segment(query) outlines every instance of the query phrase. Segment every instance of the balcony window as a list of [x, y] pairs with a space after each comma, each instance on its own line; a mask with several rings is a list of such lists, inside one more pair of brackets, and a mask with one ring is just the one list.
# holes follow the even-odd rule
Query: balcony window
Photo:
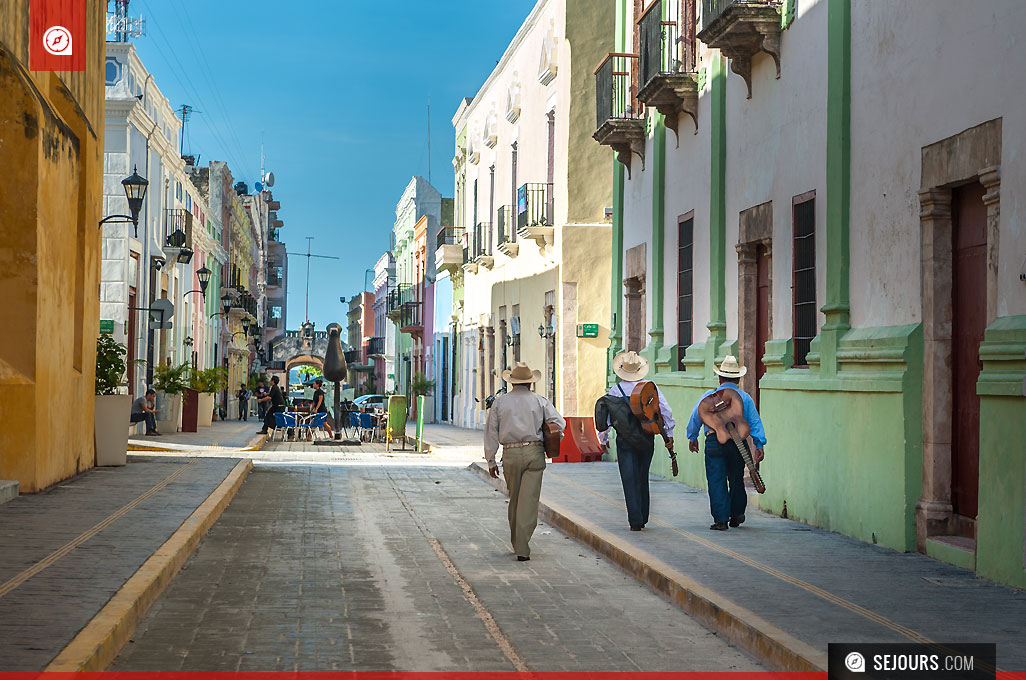
[[633, 81], [639, 55], [627, 53], [609, 53], [595, 71], [596, 85], [596, 112], [597, 130], [592, 136], [599, 143], [610, 147], [616, 152], [618, 160], [630, 171], [632, 155], [636, 155], [644, 161], [645, 128]]
[[638, 93], [638, 99], [648, 105], [655, 107], [664, 117], [665, 125], [677, 135], [679, 115], [681, 111], [689, 115], [697, 127], [698, 89], [697, 75], [694, 71], [694, 0], [683, 0], [684, 16], [679, 16], [680, 4], [675, 0], [655, 0], [638, 21], [640, 37], [639, 71], [641, 88]]

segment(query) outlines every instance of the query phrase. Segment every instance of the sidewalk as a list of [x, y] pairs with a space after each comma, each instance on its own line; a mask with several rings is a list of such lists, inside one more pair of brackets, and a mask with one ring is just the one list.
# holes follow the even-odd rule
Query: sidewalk
[[254, 450], [260, 446], [265, 437], [257, 434], [262, 427], [262, 423], [258, 418], [247, 421], [230, 420], [226, 421], [214, 421], [210, 427], [200, 427], [196, 433], [189, 432], [163, 433], [159, 436], [153, 437], [133, 434], [128, 441], [128, 451], [145, 451], [149, 450], [162, 451], [212, 450], [221, 451], [232, 449]]
[[43, 492], [20, 497], [0, 507], [0, 647], [0, 669], [5, 671], [78, 670], [102, 670], [130, 637], [136, 623], [182, 565], [238, 489], [252, 464], [229, 458], [208, 459], [131, 455], [126, 467], [96, 468]]
[[[904, 554], [750, 509], [743, 526], [720, 533], [707, 530], [711, 521], [706, 493], [669, 480], [651, 477], [652, 519], [643, 532], [630, 532], [616, 463], [549, 464], [542, 491], [541, 518], [603, 554], [639, 580], [657, 590], [769, 666], [783, 670], [826, 670], [827, 643], [914, 642], [940, 643], [965, 642], [997, 643], [998, 668], [1007, 671], [1026, 671], [1026, 649], [1021, 645], [1026, 617], [1026, 593], [976, 578], [974, 574], [918, 554]], [[483, 463], [474, 463], [474, 470], [492, 484]]]

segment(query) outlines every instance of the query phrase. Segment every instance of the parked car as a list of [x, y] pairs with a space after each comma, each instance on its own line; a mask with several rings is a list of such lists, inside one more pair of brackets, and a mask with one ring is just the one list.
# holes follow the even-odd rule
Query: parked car
[[379, 410], [384, 410], [385, 396], [378, 394], [367, 394], [356, 398], [353, 402], [357, 407], [362, 408], [372, 407]]

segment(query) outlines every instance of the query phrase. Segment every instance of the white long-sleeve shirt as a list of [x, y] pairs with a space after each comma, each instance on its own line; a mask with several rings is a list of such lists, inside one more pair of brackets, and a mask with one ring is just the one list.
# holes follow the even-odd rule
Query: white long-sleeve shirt
[[[662, 392], [657, 389], [660, 409], [663, 419], [664, 429], [667, 436], [672, 438], [676, 422], [673, 417], [672, 411]], [[645, 381], [622, 381], [610, 389], [607, 394], [611, 396], [621, 398], [625, 395], [629, 399], [634, 389], [639, 383]], [[604, 445], [608, 445], [608, 437], [610, 424], [607, 420], [606, 426], [598, 432], [600, 442]]]

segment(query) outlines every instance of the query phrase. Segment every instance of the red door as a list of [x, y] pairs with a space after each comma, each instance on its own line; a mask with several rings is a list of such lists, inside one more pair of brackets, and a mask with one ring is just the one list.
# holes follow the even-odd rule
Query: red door
[[770, 260], [767, 254], [765, 246], [759, 245], [756, 250], [757, 266], [757, 310], [756, 333], [756, 356], [755, 365], [756, 385], [754, 397], [758, 409], [760, 392], [758, 384], [766, 370], [763, 360], [765, 352], [765, 345], [769, 337], [769, 330]]
[[978, 502], [980, 415], [980, 401], [976, 391], [976, 383], [982, 367], [978, 354], [986, 325], [986, 294], [987, 288], [986, 265], [986, 210], [982, 198], [985, 191], [981, 184], [975, 183], [954, 190], [952, 198], [953, 238], [953, 277], [952, 360], [953, 384], [952, 499], [954, 513], [964, 517], [976, 518]]

